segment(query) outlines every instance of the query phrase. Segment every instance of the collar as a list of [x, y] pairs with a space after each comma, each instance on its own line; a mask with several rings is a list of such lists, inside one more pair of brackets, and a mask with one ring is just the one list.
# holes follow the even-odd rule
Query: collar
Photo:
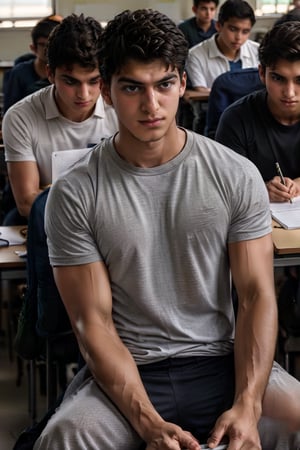
[[[60, 117], [61, 115], [56, 104], [54, 96], [55, 94], [55, 85], [50, 86], [43, 89], [44, 103], [46, 118], [48, 120]], [[104, 118], [106, 114], [105, 109], [104, 101], [100, 95], [96, 103], [94, 112], [91, 117], [96, 116], [94, 117]]]
[[[208, 39], [209, 48], [208, 52], [209, 56], [209, 58], [218, 58], [220, 57], [227, 60], [229, 59], [219, 50], [216, 41], [218, 34], [219, 33], [215, 33], [212, 37]], [[240, 49], [237, 56], [234, 61], [241, 59], [241, 60], [250, 58], [251, 54], [249, 50], [249, 49], [248, 39], [240, 48]]]

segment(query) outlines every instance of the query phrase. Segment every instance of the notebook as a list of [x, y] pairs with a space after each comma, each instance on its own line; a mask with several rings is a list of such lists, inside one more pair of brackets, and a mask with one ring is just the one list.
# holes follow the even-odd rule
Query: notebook
[[56, 151], [52, 153], [52, 184], [59, 177], [64, 174], [68, 172], [74, 164], [78, 161], [93, 148], [88, 147], [90, 148], [74, 149], [68, 150]]
[[300, 228], [300, 195], [299, 197], [294, 198], [292, 203], [288, 202], [271, 202], [270, 205], [271, 213], [274, 220], [281, 225], [284, 229], [296, 229]]

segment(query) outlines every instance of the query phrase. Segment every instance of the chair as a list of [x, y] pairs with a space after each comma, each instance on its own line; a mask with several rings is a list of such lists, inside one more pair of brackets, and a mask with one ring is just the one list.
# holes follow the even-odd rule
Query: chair
[[285, 368], [289, 373], [294, 374], [294, 357], [298, 354], [300, 354], [300, 268], [297, 266], [286, 271], [287, 278], [281, 287], [278, 296], [279, 335], [279, 340], [280, 348], [283, 354], [283, 364]]
[[213, 139], [214, 139], [219, 120], [222, 113], [228, 106], [240, 98], [264, 87], [263, 83], [261, 82], [257, 68], [249, 68], [226, 72], [217, 77], [213, 83], [209, 97], [207, 111], [206, 120], [205, 135]]
[[48, 410], [55, 403], [59, 386], [62, 391], [66, 388], [66, 364], [78, 362], [79, 348], [68, 317], [55, 283], [49, 260], [47, 243], [44, 228], [44, 212], [49, 188], [38, 196], [32, 206], [28, 222], [27, 247], [27, 289], [19, 318], [17, 334], [15, 340], [15, 347], [18, 354], [25, 359], [30, 360], [29, 406], [32, 422], [34, 422], [36, 416], [35, 393], [36, 386], [35, 381], [35, 371], [36, 361], [44, 361], [46, 366], [46, 389]]

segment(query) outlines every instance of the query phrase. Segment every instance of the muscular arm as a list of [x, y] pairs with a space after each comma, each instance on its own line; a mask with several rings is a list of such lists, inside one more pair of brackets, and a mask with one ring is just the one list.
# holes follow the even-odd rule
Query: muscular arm
[[213, 441], [218, 442], [223, 433], [230, 436], [230, 442], [238, 446], [231, 449], [244, 448], [237, 445], [243, 442], [246, 448], [259, 448], [259, 439], [257, 429], [257, 423], [260, 417], [262, 408], [262, 399], [272, 365], [275, 349], [277, 333], [277, 309], [274, 289], [273, 268], [273, 247], [271, 234], [261, 238], [242, 242], [229, 244], [229, 254], [233, 279], [237, 292], [239, 301], [236, 327], [235, 350], [236, 392], [233, 407], [218, 419], [213, 436]]
[[97, 382], [126, 417], [142, 438], [148, 445], [147, 450], [159, 448], [164, 449], [175, 449], [186, 448], [192, 450], [200, 449], [199, 445], [191, 435], [175, 425], [164, 422], [151, 403], [141, 381], [137, 367], [130, 353], [120, 339], [115, 328], [112, 317], [112, 298], [108, 274], [104, 264], [99, 262], [78, 266], [54, 268], [55, 279], [68, 313], [82, 353]]
[[31, 207], [33, 202], [37, 196], [41, 191], [39, 185], [40, 181], [39, 174], [36, 162], [30, 161], [24, 161], [20, 162], [7, 162], [8, 174], [13, 193], [19, 213], [23, 216], [28, 217], [30, 212]]

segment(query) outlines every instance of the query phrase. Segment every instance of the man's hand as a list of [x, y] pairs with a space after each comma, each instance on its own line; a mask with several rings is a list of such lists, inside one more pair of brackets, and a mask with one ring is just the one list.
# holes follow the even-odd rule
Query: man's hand
[[284, 178], [285, 184], [282, 184], [281, 180], [279, 176], [275, 176], [273, 179], [266, 183], [267, 189], [269, 194], [269, 198], [271, 202], [286, 202], [296, 196], [300, 195], [300, 188], [296, 180], [291, 179], [286, 177]]
[[217, 421], [208, 440], [209, 447], [214, 449], [226, 435], [229, 439], [228, 450], [261, 450], [261, 446], [257, 426], [257, 418], [255, 412], [236, 404], [232, 408], [221, 415]]
[[162, 422], [160, 427], [152, 430], [154, 431], [148, 440], [146, 450], [179, 450], [183, 449], [188, 450], [201, 450], [201, 447], [197, 440], [193, 437], [191, 433], [183, 430], [178, 426], [174, 424], [167, 422]]

